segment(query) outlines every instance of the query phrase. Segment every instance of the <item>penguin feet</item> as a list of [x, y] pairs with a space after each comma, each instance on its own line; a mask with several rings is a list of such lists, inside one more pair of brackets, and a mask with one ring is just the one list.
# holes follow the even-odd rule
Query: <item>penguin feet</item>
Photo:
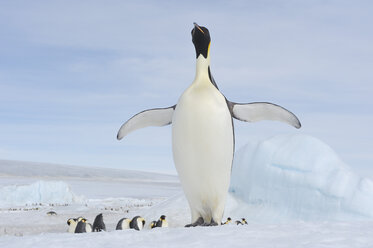
[[219, 223], [215, 222], [212, 218], [210, 223], [205, 223], [201, 225], [203, 226], [217, 226], [218, 224]]
[[204, 225], [204, 221], [202, 217], [200, 217], [193, 223], [185, 225], [185, 227], [193, 227], [200, 226]]

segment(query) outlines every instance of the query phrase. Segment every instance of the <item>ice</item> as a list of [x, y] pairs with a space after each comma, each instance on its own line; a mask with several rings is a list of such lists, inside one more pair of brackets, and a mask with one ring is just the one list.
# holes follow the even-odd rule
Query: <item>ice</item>
[[253, 219], [278, 219], [289, 218], [305, 220], [341, 220], [373, 217], [373, 184], [371, 180], [358, 176], [350, 167], [346, 165], [330, 147], [314, 137], [303, 135], [279, 135], [263, 141], [255, 141], [249, 142], [236, 153], [233, 167], [230, 190], [234, 195], [247, 203], [247, 217]]
[[79, 197], [74, 194], [71, 190], [69, 185], [62, 181], [43, 181], [41, 180], [34, 183], [25, 185], [13, 185], [5, 186], [0, 188], [0, 207], [18, 206], [46, 204], [60, 204], [82, 203], [85, 201], [83, 197]]

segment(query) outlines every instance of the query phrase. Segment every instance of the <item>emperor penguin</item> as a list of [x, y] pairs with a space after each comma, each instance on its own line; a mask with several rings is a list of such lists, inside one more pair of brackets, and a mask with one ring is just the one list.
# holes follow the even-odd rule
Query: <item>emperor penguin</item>
[[131, 220], [130, 224], [130, 228], [133, 229], [138, 230], [138, 231], [142, 230], [145, 225], [145, 219], [140, 216], [136, 216]]
[[130, 225], [131, 219], [125, 218], [123, 218], [119, 220], [116, 227], [116, 230], [119, 230], [130, 229]]
[[75, 229], [75, 233], [87, 233], [92, 232], [92, 225], [89, 223], [87, 223], [87, 219], [86, 219], [82, 217], [81, 217], [77, 219], [79, 220], [78, 221]]
[[227, 225], [227, 224], [231, 223], [231, 219], [229, 216], [226, 221], [226, 222], [223, 223], [223, 225]]
[[67, 221], [68, 226], [69, 224], [68, 232], [71, 233], [75, 233], [75, 230], [78, 222], [78, 218], [69, 218]]
[[156, 227], [168, 227], [168, 223], [166, 219], [166, 216], [164, 215], [162, 215], [156, 223]]
[[46, 213], [48, 214], [46, 215], [51, 216], [55, 216], [58, 214], [54, 211], [50, 211]]
[[241, 218], [241, 222], [243, 225], [247, 225], [248, 224], [245, 218]]
[[237, 220], [235, 221], [236, 225], [243, 225], [243, 223], [241, 221]]
[[212, 75], [210, 67], [210, 34], [207, 28], [194, 23], [194, 27], [191, 32], [196, 54], [196, 74], [193, 82], [183, 93], [175, 105], [165, 108], [158, 108], [145, 110], [135, 115], [122, 125], [117, 135], [117, 139], [121, 139], [132, 131], [149, 126], [164, 126], [172, 123], [172, 146], [174, 163], [191, 211], [191, 223], [185, 227], [203, 225], [220, 225], [223, 216], [230, 180], [234, 150], [234, 135], [233, 118], [241, 121], [250, 122], [265, 120], [274, 120], [284, 122], [298, 128], [302, 127], [299, 120], [293, 113], [278, 105], [266, 102], [240, 103], [231, 102], [221, 93]]

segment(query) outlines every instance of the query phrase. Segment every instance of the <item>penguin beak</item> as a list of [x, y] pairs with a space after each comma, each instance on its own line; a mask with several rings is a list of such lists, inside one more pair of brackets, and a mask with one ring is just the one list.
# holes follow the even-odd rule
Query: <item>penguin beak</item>
[[193, 22], [195, 23], [193, 23], [195, 27], [194, 29], [196, 30], [197, 29], [204, 34], [204, 32], [197, 23]]

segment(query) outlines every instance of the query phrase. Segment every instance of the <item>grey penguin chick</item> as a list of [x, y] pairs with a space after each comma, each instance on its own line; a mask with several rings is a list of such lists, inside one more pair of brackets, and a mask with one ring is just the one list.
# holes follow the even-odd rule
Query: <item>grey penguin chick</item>
[[106, 231], [106, 227], [103, 220], [103, 216], [101, 212], [99, 215], [97, 215], [93, 223], [93, 232], [97, 232]]

